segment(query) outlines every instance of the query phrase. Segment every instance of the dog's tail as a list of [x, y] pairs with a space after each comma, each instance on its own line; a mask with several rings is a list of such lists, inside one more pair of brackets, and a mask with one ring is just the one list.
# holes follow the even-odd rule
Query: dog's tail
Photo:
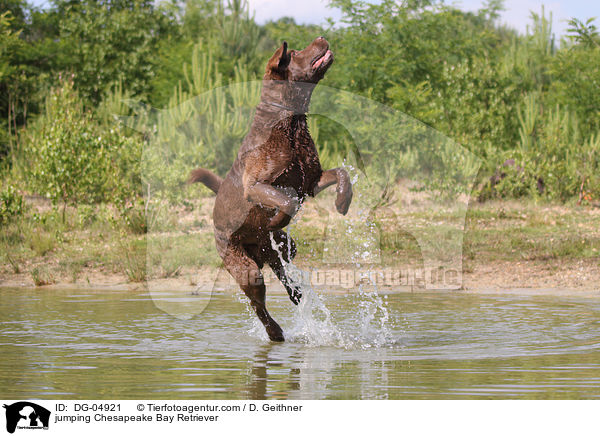
[[199, 168], [192, 171], [189, 178], [187, 182], [189, 184], [201, 182], [215, 193], [217, 193], [223, 181], [223, 179], [211, 172], [203, 168]]

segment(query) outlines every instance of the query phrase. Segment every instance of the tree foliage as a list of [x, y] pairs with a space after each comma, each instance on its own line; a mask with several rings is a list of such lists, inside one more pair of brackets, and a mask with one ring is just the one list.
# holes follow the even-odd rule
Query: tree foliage
[[[114, 197], [124, 198], [139, 194], [140, 172], [141, 140], [130, 131], [118, 127], [110, 113], [129, 111], [117, 101], [119, 97], [135, 98], [153, 107], [185, 110], [204, 120], [203, 126], [181, 123], [182, 114], [159, 118], [173, 145], [170, 156], [151, 155], [158, 165], [171, 161], [178, 170], [160, 180], [175, 188], [192, 165], [203, 164], [224, 174], [244, 132], [233, 96], [205, 107], [185, 107], [185, 101], [219, 86], [262, 77], [265, 61], [284, 39], [294, 48], [302, 48], [319, 34], [328, 38], [337, 60], [322, 84], [369, 98], [418, 119], [460, 143], [483, 160], [482, 181], [496, 173], [506, 159], [514, 159], [520, 169], [504, 178], [493, 195], [540, 195], [534, 182], [542, 177], [547, 185], [542, 196], [563, 200], [599, 197], [597, 148], [600, 135], [600, 37], [594, 20], [571, 20], [567, 37], [557, 42], [551, 27], [551, 13], [532, 10], [530, 30], [523, 35], [497, 22], [505, 1], [487, 0], [478, 12], [465, 12], [438, 0], [381, 1], [331, 0], [330, 5], [341, 9], [343, 24], [329, 22], [323, 26], [298, 24], [290, 17], [257, 25], [245, 0], [197, 0], [156, 2], [149, 0], [55, 0], [45, 9], [34, 8], [22, 0], [0, 2], [0, 160], [4, 179], [29, 177], [28, 188], [52, 197], [57, 203], [104, 201]], [[322, 158], [329, 162], [355, 147], [344, 128], [324, 118], [310, 119]], [[396, 149], [374, 144], [364, 151], [365, 156], [384, 156], [399, 168], [428, 165], [416, 144], [421, 130], [417, 128]], [[185, 147], [186, 140], [198, 143], [209, 138], [210, 146], [200, 153]], [[392, 135], [395, 124], [370, 127], [375, 131]], [[452, 158], [441, 154], [438, 160], [451, 166]], [[36, 169], [26, 176], [21, 173], [30, 167]], [[217, 126], [206, 130], [206, 123]]]
[[45, 114], [39, 118], [35, 129], [32, 133], [30, 156], [32, 164], [29, 170], [29, 179], [32, 187], [49, 198], [57, 205], [62, 204], [63, 208], [70, 203], [107, 202], [122, 198], [136, 191], [136, 187], [139, 183], [139, 164], [141, 148], [134, 137], [127, 137], [116, 127], [109, 129], [102, 129], [95, 121], [90, 112], [85, 110], [77, 93], [73, 87], [72, 78], [62, 80], [60, 86], [53, 88], [47, 99]]

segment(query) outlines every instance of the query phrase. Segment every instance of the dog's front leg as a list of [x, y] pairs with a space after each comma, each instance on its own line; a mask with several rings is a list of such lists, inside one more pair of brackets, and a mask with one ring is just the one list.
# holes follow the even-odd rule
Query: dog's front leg
[[253, 203], [268, 207], [279, 208], [278, 212], [270, 221], [268, 225], [269, 230], [280, 229], [286, 226], [297, 211], [299, 207], [299, 201], [285, 194], [274, 187], [265, 183], [257, 182], [244, 188], [245, 198]]
[[337, 195], [335, 203], [337, 211], [343, 215], [347, 213], [353, 197], [352, 185], [348, 174], [346, 170], [342, 168], [335, 168], [323, 172], [321, 177], [314, 191], [315, 196], [326, 188], [334, 184], [337, 184], [336, 189]]

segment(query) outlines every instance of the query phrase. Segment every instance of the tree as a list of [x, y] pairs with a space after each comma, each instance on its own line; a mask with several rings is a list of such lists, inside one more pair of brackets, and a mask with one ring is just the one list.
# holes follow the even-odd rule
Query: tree
[[139, 163], [141, 158], [141, 145], [134, 136], [128, 137], [117, 127], [109, 129], [102, 128], [93, 117], [91, 112], [84, 109], [81, 100], [73, 87], [72, 80], [62, 78], [60, 86], [52, 89], [46, 103], [46, 113], [37, 120], [37, 126], [28, 151], [31, 164], [30, 173], [30, 180], [34, 189], [51, 199], [56, 206], [63, 205], [63, 216], [67, 205], [82, 202], [114, 201], [140, 189]]
[[12, 26], [13, 17], [10, 10], [0, 14], [0, 109], [2, 116], [2, 120], [0, 123], [0, 159], [7, 155], [8, 151], [13, 148], [13, 135], [17, 127], [16, 116], [16, 101], [17, 97], [15, 92], [19, 85], [19, 72], [16, 62], [17, 53], [21, 48], [23, 44], [19, 37], [19, 31], [13, 31]]
[[152, 0], [87, 0], [80, 2], [62, 1], [57, 4], [63, 15], [60, 25], [60, 37], [66, 45], [64, 64], [74, 75], [74, 82], [81, 95], [95, 104], [101, 100], [103, 94], [108, 87], [120, 82], [137, 97], [145, 97], [150, 87], [150, 81], [154, 74], [154, 62], [157, 42], [166, 33], [169, 26], [168, 17], [155, 7]]

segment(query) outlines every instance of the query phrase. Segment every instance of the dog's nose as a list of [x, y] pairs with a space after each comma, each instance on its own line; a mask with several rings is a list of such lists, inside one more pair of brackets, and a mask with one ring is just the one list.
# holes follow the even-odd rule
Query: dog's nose
[[326, 39], [322, 36], [320, 36], [315, 39], [314, 43], [321, 45], [325, 45], [324, 44], [328, 45], [328, 43]]

